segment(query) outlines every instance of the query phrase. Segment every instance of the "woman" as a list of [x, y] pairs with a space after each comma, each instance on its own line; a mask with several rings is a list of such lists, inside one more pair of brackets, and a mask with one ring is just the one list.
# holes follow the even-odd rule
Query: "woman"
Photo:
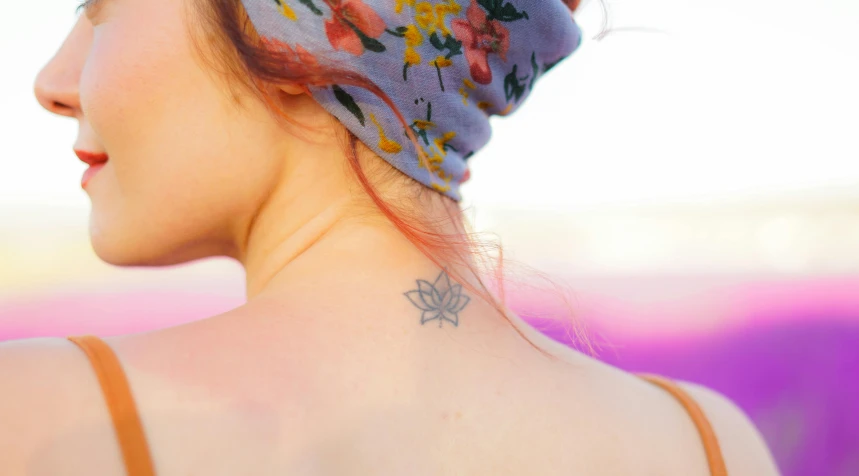
[[92, 164], [81, 183], [92, 201], [91, 240], [98, 257], [118, 266], [161, 266], [226, 255], [242, 263], [247, 275], [247, 304], [218, 316], [168, 329], [101, 339], [83, 336], [5, 343], [0, 350], [0, 371], [7, 390], [0, 399], [0, 459], [4, 474], [96, 475], [629, 475], [772, 475], [778, 473], [757, 430], [731, 402], [704, 387], [627, 374], [542, 336], [509, 311], [477, 278], [481, 256], [469, 240], [458, 205], [460, 184], [468, 178], [467, 160], [489, 140], [489, 115], [508, 115], [521, 105], [541, 76], [579, 47], [581, 34], [570, 16], [577, 2], [518, 0], [90, 0], [65, 42], [36, 78], [35, 93], [45, 109], [77, 119], [80, 129], [74, 148], [80, 159]]

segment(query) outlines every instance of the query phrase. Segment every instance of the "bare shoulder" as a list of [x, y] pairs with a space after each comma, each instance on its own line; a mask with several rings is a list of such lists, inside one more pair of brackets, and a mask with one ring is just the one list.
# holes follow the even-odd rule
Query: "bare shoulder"
[[725, 396], [714, 390], [695, 383], [678, 381], [678, 383], [700, 406], [713, 427], [723, 454], [729, 475], [734, 476], [754, 475], [759, 476], [776, 476], [780, 474], [773, 457], [762, 436], [749, 417], [733, 402]]
[[109, 454], [114, 442], [109, 414], [105, 411], [98, 381], [84, 353], [67, 339], [54, 337], [16, 340], [0, 343], [0, 410], [0, 473], [11, 476], [29, 474], [76, 474], [71, 469], [76, 467], [91, 474], [101, 474], [99, 470], [113, 470], [114, 461], [101, 462], [93, 460], [93, 450]]
[[[619, 444], [617, 439], [622, 439], [625, 455], [633, 464], [653, 468], [652, 474], [707, 474], [704, 448], [690, 416], [677, 399], [661, 388], [648, 382], [641, 374], [633, 374], [586, 355], [570, 352], [566, 356], [575, 372], [561, 379], [578, 388], [585, 388], [605, 405], [592, 412], [603, 426], [623, 428], [622, 433], [613, 435], [617, 441], [610, 442], [613, 448]], [[761, 434], [747, 415], [730, 399], [714, 390], [695, 383], [674, 380], [699, 406], [714, 429], [727, 469], [729, 476], [779, 476], [780, 472]], [[592, 441], [600, 431], [598, 427], [590, 433]], [[581, 408], [581, 391], [577, 391], [578, 399], [577, 406]], [[627, 467], [616, 474], [630, 474]], [[583, 427], [582, 421], [576, 421], [576, 427]]]
[[46, 337], [0, 342], [0, 380], [5, 391], [0, 394], [0, 400], [4, 413], [13, 410], [24, 410], [28, 407], [35, 407], [39, 404], [54, 400], [61, 394], [68, 397], [74, 397], [68, 393], [80, 379], [86, 370], [87, 361], [84, 354], [71, 342], [64, 338]]

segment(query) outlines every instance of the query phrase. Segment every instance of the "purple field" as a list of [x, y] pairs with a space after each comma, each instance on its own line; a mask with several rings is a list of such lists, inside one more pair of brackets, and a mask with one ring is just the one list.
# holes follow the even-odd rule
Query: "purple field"
[[[601, 359], [629, 371], [653, 373], [706, 385], [730, 397], [754, 420], [770, 446], [784, 476], [859, 476], [859, 277], [820, 277], [770, 279], [743, 277], [650, 277], [646, 278], [588, 279], [572, 285], [577, 297], [572, 303], [580, 319], [587, 324]], [[243, 302], [235, 290], [206, 285], [204, 290], [129, 292], [121, 290], [55, 292], [0, 303], [0, 340], [89, 333], [105, 336], [150, 330], [204, 318], [238, 306]], [[511, 307], [553, 339], [574, 346], [560, 321], [552, 320], [559, 308], [539, 293], [529, 291], [508, 294]]]
[[[671, 378], [696, 382], [717, 390], [731, 398], [751, 417], [763, 434], [785, 476], [859, 476], [859, 314], [853, 316], [855, 323], [846, 323], [841, 319], [830, 320], [821, 315], [807, 321], [755, 326], [692, 339], [686, 338], [633, 342], [599, 353], [600, 359], [632, 372], [657, 373]], [[558, 341], [569, 342], [560, 331], [547, 333]]]

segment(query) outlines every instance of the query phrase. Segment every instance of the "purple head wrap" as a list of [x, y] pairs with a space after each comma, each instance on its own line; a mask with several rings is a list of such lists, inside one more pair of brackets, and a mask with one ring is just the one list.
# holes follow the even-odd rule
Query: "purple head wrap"
[[299, 62], [314, 62], [317, 56], [335, 61], [368, 78], [391, 98], [422, 149], [417, 151], [404, 125], [387, 104], [369, 90], [349, 84], [308, 88], [315, 100], [338, 119], [368, 147], [399, 170], [428, 187], [460, 201], [460, 184], [469, 178], [467, 161], [488, 142], [492, 130], [488, 119], [493, 115], [506, 116], [518, 109], [541, 76], [580, 47], [582, 34], [564, 0], [241, 0], [251, 20], [264, 42], [294, 52]]

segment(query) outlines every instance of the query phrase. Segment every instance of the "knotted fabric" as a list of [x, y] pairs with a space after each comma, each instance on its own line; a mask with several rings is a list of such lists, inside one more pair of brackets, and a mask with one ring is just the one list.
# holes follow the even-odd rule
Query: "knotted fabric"
[[[580, 46], [583, 37], [564, 0], [241, 0], [251, 21], [264, 43], [294, 54], [297, 66], [317, 64], [317, 58], [326, 58], [368, 78], [390, 98], [404, 121], [384, 101], [368, 89], [352, 85], [308, 86], [313, 98], [379, 156], [413, 179], [457, 201], [461, 200], [460, 184], [469, 179], [468, 160], [488, 142], [491, 135], [490, 116], [507, 116], [518, 109], [531, 92], [539, 78]], [[421, 151], [417, 150], [410, 137], [416, 138]]]

